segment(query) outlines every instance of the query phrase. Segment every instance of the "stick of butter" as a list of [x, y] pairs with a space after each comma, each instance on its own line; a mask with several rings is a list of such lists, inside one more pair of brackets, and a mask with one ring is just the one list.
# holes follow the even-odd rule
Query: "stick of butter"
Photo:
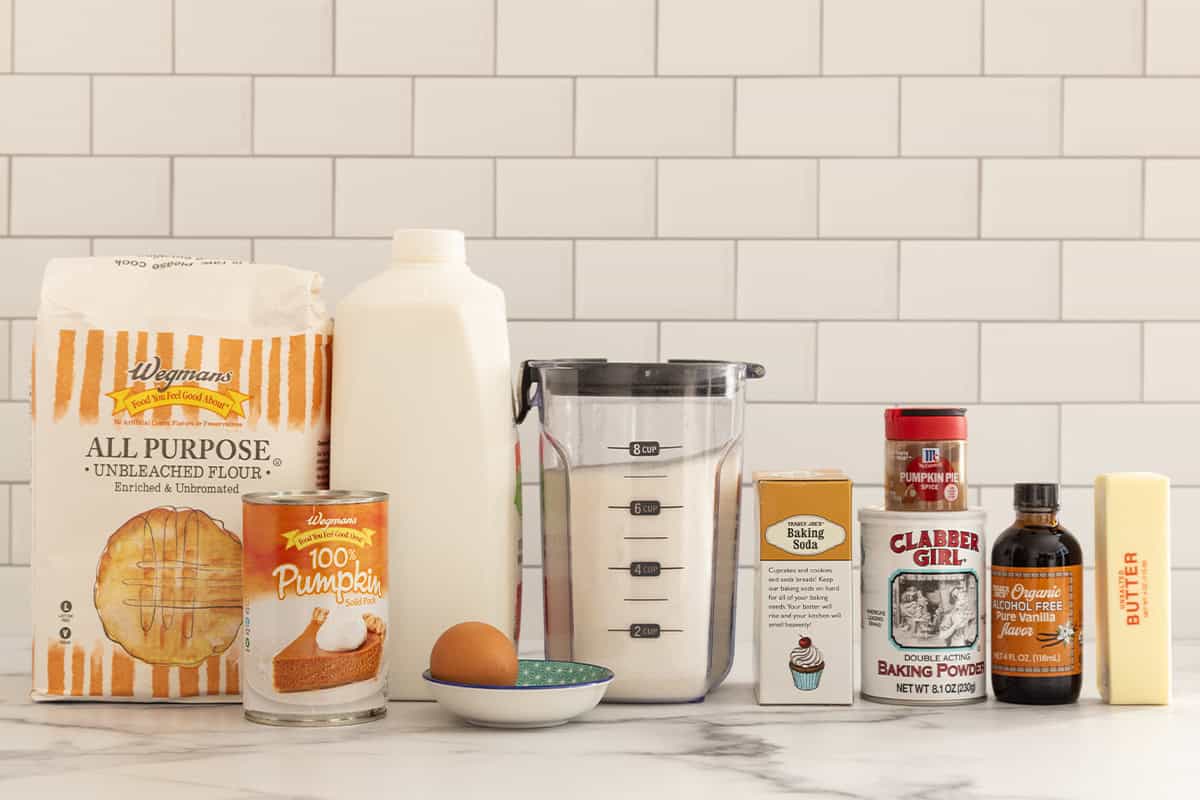
[[1095, 479], [1096, 609], [1098, 620], [1098, 686], [1104, 702], [1117, 705], [1168, 704], [1171, 692], [1170, 562], [1169, 555], [1169, 478], [1148, 473], [1108, 473]]

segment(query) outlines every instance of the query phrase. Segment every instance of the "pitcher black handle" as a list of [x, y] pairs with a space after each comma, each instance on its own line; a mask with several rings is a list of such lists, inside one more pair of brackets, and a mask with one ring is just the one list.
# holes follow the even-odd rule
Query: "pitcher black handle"
[[[606, 358], [583, 358], [581, 359], [533, 359], [523, 361], [521, 369], [517, 414], [515, 420], [516, 424], [521, 424], [533, 406], [541, 404], [532, 400], [540, 393], [540, 370], [556, 366], [582, 366], [608, 363]], [[539, 385], [539, 390], [537, 394], [531, 392], [535, 384]]]
[[515, 422], [520, 425], [525, 419], [533, 404], [530, 398], [534, 384], [540, 383], [540, 366], [546, 362], [531, 360], [524, 360], [521, 367], [518, 396], [518, 407]]

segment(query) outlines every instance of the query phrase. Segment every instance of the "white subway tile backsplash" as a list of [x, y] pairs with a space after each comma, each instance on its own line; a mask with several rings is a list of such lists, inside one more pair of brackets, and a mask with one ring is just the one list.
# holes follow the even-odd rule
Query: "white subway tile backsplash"
[[403, 155], [412, 153], [412, 80], [404, 78], [361, 77], [265, 77], [254, 80], [254, 153], [261, 154]]
[[974, 74], [980, 71], [981, 57], [980, 46], [981, 0], [908, 0], [900, 4], [894, 0], [823, 0], [824, 41], [823, 64], [826, 74]]
[[102, 76], [94, 79], [93, 98], [93, 141], [95, 154], [220, 155], [249, 154], [251, 142], [251, 79], [246, 77]]
[[12, 161], [11, 191], [12, 213], [11, 234], [16, 235], [161, 235], [168, 233], [170, 200], [169, 161], [164, 158], [15, 157]]
[[821, 162], [820, 185], [820, 232], [822, 237], [975, 237], [978, 231], [977, 194], [978, 167], [976, 161], [963, 159], [828, 159]]
[[819, 325], [818, 336], [817, 395], [820, 402], [854, 402], [909, 403], [969, 402], [977, 399], [979, 389], [978, 326], [974, 323], [854, 322], [826, 322]]
[[655, 0], [497, 0], [497, 70], [499, 74], [603, 75], [652, 74], [654, 69]]
[[418, 78], [415, 89], [415, 152], [419, 155], [547, 155], [564, 156], [572, 153], [573, 120], [572, 82], [564, 78]]
[[1200, 404], [1161, 404], [1143, 405], [1131, 404], [1067, 404], [1062, 407], [1062, 480], [1065, 484], [1090, 486], [1096, 474], [1115, 471], [1149, 471], [1168, 475], [1174, 483], [1195, 487], [1200, 485], [1200, 462], [1194, 455], [1200, 447]]
[[968, 483], [974, 485], [1008, 484], [1025, 481], [1057, 482], [1059, 472], [1058, 450], [1060, 435], [1057, 406], [1052, 405], [976, 405], [968, 407]]
[[9, 398], [17, 400], [27, 400], [31, 399], [32, 375], [32, 355], [34, 339], [34, 321], [24, 319], [15, 319], [10, 321], [10, 336]]
[[985, 71], [989, 73], [1058, 74], [1136, 74], [1142, 72], [1142, 0], [986, 0], [984, 30]]
[[12, 514], [11, 537], [11, 563], [16, 564], [29, 564], [31, 555], [32, 507], [31, 488], [27, 485], [12, 485], [11, 490], [11, 506]]
[[500, 287], [505, 293], [508, 317], [512, 319], [566, 319], [572, 317], [573, 297], [573, 274], [572, 245], [570, 241], [504, 240], [472, 240], [467, 243], [468, 262], [475, 273]]
[[[606, 358], [611, 361], [657, 361], [658, 335], [657, 324], [652, 322], [571, 321], [567, 322], [516, 321], [508, 323], [514, 377], [518, 377], [521, 361], [533, 359], [572, 358]], [[529, 461], [536, 462], [538, 449], [524, 449], [526, 468]], [[523, 428], [533, 428], [536, 436], [536, 420], [529, 418]]]
[[11, 191], [11, 187], [9, 175], [11, 158], [0, 158], [0, 236], [6, 235], [10, 233], [8, 224], [10, 215], [8, 202]]
[[801, 322], [664, 322], [662, 326], [661, 359], [718, 359], [762, 364], [766, 370], [765, 378], [747, 381], [747, 399], [751, 401], [804, 402], [815, 400], [816, 324]]
[[577, 318], [682, 319], [716, 319], [733, 317], [735, 246], [733, 242], [617, 241], [583, 241], [576, 246], [576, 267], [575, 308]]
[[883, 405], [837, 405], [752, 404], [747, 408], [745, 418], [745, 477], [749, 481], [754, 471], [789, 470], [810, 466], [826, 467], [834, 466], [843, 468], [857, 484], [882, 485], [884, 456]]
[[170, 0], [125, 0], [117, 4], [106, 0], [13, 0], [16, 25], [13, 32], [13, 53], [14, 71], [28, 72], [159, 73], [172, 71], [172, 4]]
[[179, 158], [174, 160], [174, 232], [184, 236], [271, 236], [330, 235], [332, 170], [330, 159], [276, 158], [247, 159], [229, 158]]
[[1200, 194], [1200, 160], [1171, 159], [1167, 160], [1148, 160], [1145, 164], [1145, 235], [1149, 238], [1200, 238], [1200, 203], [1196, 202]]
[[[11, 371], [11, 364], [10, 359], [12, 348], [11, 322], [0, 320], [0, 400], [10, 397]], [[3, 531], [3, 520], [0, 520], [0, 531]], [[0, 495], [4, 490], [0, 488]]]
[[490, 236], [493, 232], [494, 206], [494, 179], [492, 162], [484, 159], [338, 159], [336, 166], [336, 236], [389, 236], [396, 228], [458, 228], [468, 236]]
[[1200, 242], [1066, 242], [1063, 251], [1063, 315], [1065, 319], [1182, 320], [1200, 320], [1200, 268]]
[[284, 264], [321, 273], [324, 279], [321, 294], [329, 311], [335, 315], [337, 303], [356, 285], [385, 270], [390, 262], [391, 243], [389, 239], [287, 239], [267, 238], [254, 241], [255, 262]]
[[31, 447], [26, 445], [31, 441], [32, 431], [29, 402], [6, 402], [0, 404], [0, 440], [9, 444], [5, 458], [0, 460], [0, 482], [29, 481], [31, 476]]
[[1141, 227], [1141, 164], [1133, 159], [995, 159], [984, 161], [982, 168], [982, 235], [986, 238], [1085, 238], [1089, 237], [1132, 238], [1139, 236]]
[[1200, 351], [1200, 323], [1148, 323], [1144, 326], [1145, 396], [1146, 401], [1200, 401], [1200, 379], [1195, 368], [1196, 356]]
[[0, 73], [12, 72], [13, 12], [13, 0], [0, 0]]
[[497, 233], [501, 236], [645, 237], [653, 235], [655, 219], [654, 204], [655, 164], [649, 160], [584, 159], [514, 159], [497, 162]]
[[174, 0], [175, 71], [182, 73], [250, 73], [307, 74], [331, 73], [333, 66], [333, 0]]
[[1099, 401], [1104, 402], [1137, 401], [1141, 394], [1141, 333], [1138, 325], [1125, 323], [985, 323], [982, 327], [982, 400], [986, 402], [1052, 402]]
[[1200, 38], [1200, 5], [1193, 0], [1146, 0], [1147, 28], [1147, 56], [1146, 69], [1148, 74], [1184, 75], [1200, 75], [1200, 49], [1195, 45]]
[[31, 635], [30, 622], [32, 618], [31, 601], [32, 594], [30, 569], [23, 567], [0, 567], [0, 601], [8, 611], [0, 620], [0, 636], [18, 636], [27, 637]]
[[1059, 317], [1059, 246], [1057, 242], [993, 241], [907, 241], [900, 244], [900, 317], [912, 319], [1054, 319]]
[[10, 524], [11, 512], [10, 486], [0, 485], [0, 565], [10, 564], [11, 540], [11, 528]]
[[577, 81], [576, 108], [577, 130], [575, 135], [576, 153], [583, 156], [643, 155], [682, 156], [731, 155], [733, 149], [734, 81], [727, 78], [582, 78]]
[[689, 237], [807, 237], [816, 233], [816, 162], [811, 160], [752, 160], [718, 159], [690, 160], [664, 160], [658, 164], [658, 234], [664, 236]]
[[[993, 537], [1011, 520], [1011, 482], [1064, 479], [1063, 515], [1092, 563], [1091, 478], [1103, 469], [1156, 469], [1174, 477], [1172, 520], [1181, 532], [1200, 511], [1200, 382], [1193, 367], [1200, 336], [1200, 5], [1189, 0], [126, 0], [0, 0], [0, 411], [0, 442], [26, 442], [34, 319], [44, 264], [54, 256], [158, 253], [237, 257], [319, 270], [331, 309], [355, 285], [388, 267], [392, 229], [418, 226], [463, 228], [472, 269], [505, 292], [515, 357], [718, 358], [763, 362], [768, 376], [747, 383], [746, 469], [844, 465], [856, 480], [855, 506], [880, 503], [883, 403], [960, 403], [970, 408], [972, 501], [988, 507]], [[0, 608], [27, 603], [30, 560], [29, 450], [23, 443], [0, 452]], [[523, 424], [527, 638], [541, 636], [537, 422]], [[753, 489], [746, 490], [740, 558], [754, 563]], [[1200, 538], [1176, 536], [1175, 566], [1200, 569]], [[1194, 581], [1176, 579], [1175, 606], [1200, 604]], [[754, 572], [743, 571], [742, 597], [748, 599]]]
[[89, 150], [89, 79], [84, 76], [46, 76], [4, 75], [0, 78], [0, 153], [19, 154], [86, 154]]
[[1054, 78], [985, 78], [951, 77], [947, 78], [904, 78], [902, 89], [904, 106], [900, 139], [903, 154], [919, 156], [980, 156], [1057, 155], [1060, 147], [1060, 81]]
[[[0, 293], [0, 317], [33, 317], [37, 310], [44, 267], [53, 257], [84, 256], [89, 254], [89, 241], [84, 239], [24, 238], [0, 238], [0, 272], [3, 276], [5, 291]], [[0, 165], [0, 180], [3, 176], [3, 167]], [[0, 192], [0, 198], [5, 197], [4, 193]], [[4, 203], [0, 202], [0, 213]]]
[[1064, 152], [1069, 155], [1200, 155], [1200, 79], [1166, 78], [1067, 78], [1064, 84]]
[[738, 283], [737, 316], [744, 319], [891, 319], [896, 317], [897, 291], [897, 245], [893, 242], [822, 242], [743, 241], [738, 244]]
[[191, 238], [176, 238], [99, 238], [94, 240], [92, 246], [92, 255], [102, 256], [149, 255], [164, 255], [209, 258], [231, 258], [251, 261], [251, 243], [249, 239]]
[[899, 80], [894, 78], [750, 78], [738, 80], [737, 88], [737, 155], [762, 155], [877, 156], [898, 154]]
[[658, 0], [658, 69], [661, 74], [814, 74], [819, 72], [820, 42], [820, 0]]
[[336, 7], [336, 72], [340, 74], [452, 75], [465, 74], [492, 74], [494, 62], [495, 0], [338, 0]]

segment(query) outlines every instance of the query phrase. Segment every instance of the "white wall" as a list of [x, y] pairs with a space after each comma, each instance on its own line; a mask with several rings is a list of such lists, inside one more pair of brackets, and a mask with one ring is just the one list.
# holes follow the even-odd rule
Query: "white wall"
[[[735, 357], [763, 361], [770, 377], [750, 390], [747, 449], [750, 468], [841, 464], [853, 470], [863, 503], [879, 499], [882, 406], [895, 402], [949, 402], [970, 405], [974, 496], [1003, 520], [1014, 480], [1060, 480], [1067, 486], [1064, 522], [1089, 538], [1088, 484], [1095, 473], [1116, 468], [1163, 470], [1176, 481], [1176, 608], [1200, 609], [1200, 548], [1190, 530], [1200, 519], [1200, 201], [1200, 4], [1187, 0], [709, 0], [0, 0], [0, 127], [0, 564], [0, 633], [26, 631], [29, 543], [28, 366], [40, 268], [51, 255], [170, 250], [283, 261], [325, 272], [333, 299], [385, 261], [387, 233], [396, 226], [452, 226], [468, 231], [474, 265], [508, 293], [514, 356]], [[526, 490], [528, 563], [538, 564], [536, 486]], [[1180, 634], [1200, 636], [1200, 615], [1176, 613]], [[526, 479], [536, 482], [535, 448], [529, 448]], [[536, 604], [536, 568], [526, 583]]]

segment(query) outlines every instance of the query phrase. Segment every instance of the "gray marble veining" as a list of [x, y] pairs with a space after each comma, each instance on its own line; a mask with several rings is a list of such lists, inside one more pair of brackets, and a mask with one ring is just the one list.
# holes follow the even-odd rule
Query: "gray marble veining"
[[384, 721], [354, 727], [311, 730], [266, 728], [243, 721], [240, 707], [101, 704], [33, 704], [28, 701], [28, 644], [0, 638], [0, 798], [155, 798], [216, 800], [564, 796], [573, 798], [648, 797], [726, 798], [773, 797], [938, 800], [1050, 800], [1054, 798], [1191, 798], [1200, 784], [1200, 642], [1177, 642], [1175, 703], [1168, 707], [1108, 707], [1090, 689], [1078, 705], [1039, 709], [994, 703], [941, 709], [893, 707], [860, 701], [851, 707], [759, 707], [754, 702], [747, 669], [740, 669], [703, 703], [687, 705], [604, 705], [569, 726], [539, 731], [497, 731], [466, 727], [430, 703], [392, 704]]

